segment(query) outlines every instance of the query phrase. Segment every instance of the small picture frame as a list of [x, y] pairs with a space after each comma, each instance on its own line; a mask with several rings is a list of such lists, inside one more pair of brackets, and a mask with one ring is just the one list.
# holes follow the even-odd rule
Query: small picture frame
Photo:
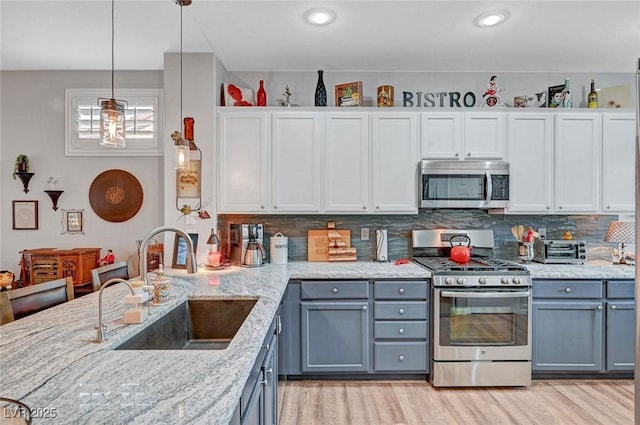
[[[187, 269], [187, 244], [185, 239], [181, 235], [177, 234], [175, 236], [173, 253], [172, 268], [181, 269]], [[194, 255], [197, 253], [198, 235], [197, 233], [189, 233], [189, 236], [193, 244], [194, 251]]]
[[84, 234], [83, 210], [63, 210], [63, 230], [62, 234]]
[[362, 106], [363, 98], [363, 84], [360, 80], [356, 82], [353, 82], [341, 84], [335, 86], [335, 106], [342, 107], [353, 107]]
[[38, 230], [38, 200], [29, 200], [27, 201], [12, 201], [12, 212], [13, 230]]
[[551, 86], [548, 89], [548, 102], [547, 106], [550, 108], [561, 108], [563, 100], [562, 95], [565, 86], [562, 83], [561, 85]]

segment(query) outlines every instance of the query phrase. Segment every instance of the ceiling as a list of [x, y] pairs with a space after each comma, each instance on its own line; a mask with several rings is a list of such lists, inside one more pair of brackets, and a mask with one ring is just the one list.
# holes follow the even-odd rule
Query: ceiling
[[[318, 69], [371, 71], [634, 72], [640, 53], [640, 1], [548, 1], [412, 0], [367, 1], [363, 0], [303, 1], [193, 0], [192, 5], [183, 7], [183, 52], [215, 52], [229, 71], [305, 71]], [[111, 2], [107, 0], [0, 0], [0, 70], [87, 70], [111, 68]], [[150, 70], [163, 69], [163, 53], [180, 51], [180, 7], [171, 0], [115, 0], [115, 69]], [[314, 27], [302, 18], [305, 11], [316, 6], [326, 6], [336, 11], [337, 19], [328, 27]], [[494, 28], [480, 28], [473, 24], [474, 17], [493, 9], [508, 9], [511, 18]]]

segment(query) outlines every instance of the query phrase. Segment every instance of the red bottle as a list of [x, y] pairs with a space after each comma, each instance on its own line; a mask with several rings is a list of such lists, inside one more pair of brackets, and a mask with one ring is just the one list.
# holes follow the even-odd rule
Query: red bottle
[[267, 98], [265, 89], [264, 88], [264, 84], [263, 80], [260, 80], [260, 86], [257, 92], [257, 106], [266, 106], [267, 101], [266, 98]]

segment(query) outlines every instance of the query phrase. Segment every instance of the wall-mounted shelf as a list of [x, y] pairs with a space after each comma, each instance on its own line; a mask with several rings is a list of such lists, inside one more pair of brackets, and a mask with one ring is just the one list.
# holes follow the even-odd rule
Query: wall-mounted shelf
[[58, 209], [57, 204], [59, 198], [64, 191], [60, 190], [46, 190], [44, 191], [51, 199], [53, 207], [52, 206], [53, 210], [57, 210]]
[[23, 184], [23, 191], [26, 193], [30, 192], [29, 191], [28, 186], [31, 179], [35, 173], [27, 172], [18, 172], [15, 174], [19, 177]]

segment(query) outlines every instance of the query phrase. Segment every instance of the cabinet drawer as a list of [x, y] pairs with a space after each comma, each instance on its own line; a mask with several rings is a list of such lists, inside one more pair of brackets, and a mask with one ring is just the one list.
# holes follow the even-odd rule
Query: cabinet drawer
[[301, 281], [301, 299], [343, 299], [368, 298], [369, 294], [369, 285], [368, 281]]
[[428, 334], [427, 321], [375, 321], [374, 326], [374, 337], [377, 339], [426, 339]]
[[602, 286], [602, 282], [598, 280], [565, 280], [541, 281], [533, 280], [533, 298], [552, 298], [565, 299], [588, 298], [602, 298], [603, 293]]
[[376, 342], [374, 345], [375, 364], [374, 365], [375, 371], [427, 371], [427, 342], [406, 342], [402, 343], [384, 342]]
[[426, 281], [405, 281], [401, 282], [395, 281], [376, 281], [374, 284], [374, 293], [375, 299], [427, 299], [428, 286]]
[[623, 280], [619, 281], [607, 281], [607, 298], [624, 298], [633, 299], [635, 296], [635, 282], [632, 280]]
[[374, 318], [377, 319], [417, 320], [427, 320], [427, 303], [419, 301], [393, 302], [389, 301], [374, 301]]

